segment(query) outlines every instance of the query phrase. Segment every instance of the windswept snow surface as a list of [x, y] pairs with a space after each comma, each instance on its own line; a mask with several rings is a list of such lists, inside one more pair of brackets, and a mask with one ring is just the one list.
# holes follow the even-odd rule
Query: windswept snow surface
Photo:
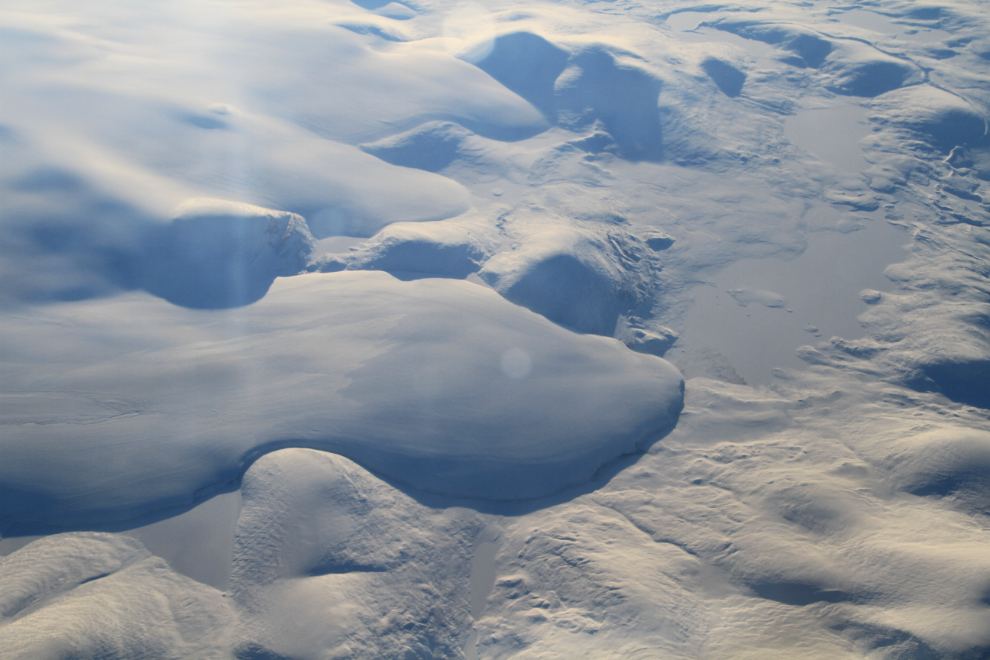
[[393, 658], [802, 658], [986, 660], [990, 649], [990, 6], [985, 0], [659, 2], [384, 0], [82, 2], [7, 0], [0, 19], [0, 658], [207, 658], [249, 660]]
[[629, 351], [617, 340], [567, 331], [477, 285], [440, 278], [404, 283], [384, 273], [348, 272], [284, 278], [256, 305], [206, 315], [139, 294], [35, 309], [36, 315], [4, 318], [4, 351], [20, 359], [4, 364], [5, 406], [23, 413], [5, 420], [5, 460], [0, 472], [4, 519], [61, 526], [131, 516], [214, 492], [234, 481], [258, 454], [283, 446], [310, 446], [341, 453], [398, 482], [436, 493], [487, 500], [513, 500], [543, 496], [585, 481], [614, 458], [640, 451], [673, 427], [682, 404], [682, 380], [677, 370], [661, 359]]

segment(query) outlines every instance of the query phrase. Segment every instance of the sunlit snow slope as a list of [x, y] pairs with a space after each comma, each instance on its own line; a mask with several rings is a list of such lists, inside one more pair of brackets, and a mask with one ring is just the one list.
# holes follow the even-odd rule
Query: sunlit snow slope
[[255, 306], [220, 312], [189, 311], [146, 296], [127, 295], [105, 300], [35, 308], [37, 316], [14, 315], [3, 325], [4, 350], [21, 358], [2, 374], [6, 385], [19, 391], [4, 397], [4, 405], [21, 414], [6, 421], [2, 516], [18, 522], [37, 521], [59, 526], [130, 516], [188, 501], [230, 484], [258, 454], [287, 446], [307, 446], [338, 452], [403, 484], [446, 495], [496, 500], [525, 499], [545, 495], [588, 480], [603, 465], [620, 456], [635, 453], [672, 428], [682, 405], [681, 375], [661, 358], [631, 352], [615, 340], [569, 332], [475, 284], [435, 279], [404, 283], [382, 273], [307, 274], [278, 282]]

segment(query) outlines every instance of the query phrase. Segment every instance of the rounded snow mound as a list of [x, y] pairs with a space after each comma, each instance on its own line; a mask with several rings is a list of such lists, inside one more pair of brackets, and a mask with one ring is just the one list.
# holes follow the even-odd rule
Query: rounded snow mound
[[832, 51], [822, 69], [832, 77], [827, 87], [836, 94], [861, 97], [875, 97], [910, 84], [920, 83], [923, 79], [923, 73], [916, 65], [883, 53], [875, 48], [860, 43], [845, 43]]
[[736, 34], [744, 38], [758, 41], [775, 46], [789, 54], [783, 56], [782, 61], [797, 67], [820, 68], [834, 48], [834, 43], [819, 33], [803, 26], [785, 23], [765, 22], [754, 20], [724, 19], [711, 24], [714, 28]]
[[[0, 319], [0, 347], [23, 357], [2, 367], [5, 410], [57, 409], [50, 423], [11, 425], [6, 432], [0, 467], [0, 519], [72, 525], [136, 515], [202, 498], [235, 481], [258, 456], [282, 447], [307, 447], [336, 452], [393, 481], [444, 495], [492, 500], [534, 499], [589, 480], [602, 466], [619, 457], [641, 451], [675, 426], [683, 401], [681, 373], [659, 357], [632, 352], [615, 339], [572, 333], [476, 284], [440, 278], [402, 282], [382, 272], [345, 272], [279, 279], [262, 301], [247, 307], [205, 312], [172, 306], [142, 294], [35, 309], [30, 314]], [[76, 369], [63, 369], [63, 360], [74, 362]]]
[[901, 489], [918, 496], [953, 497], [956, 503], [984, 513], [990, 512], [990, 434], [983, 430], [951, 427], [927, 432], [905, 439], [887, 462], [892, 468], [895, 484]]
[[579, 331], [608, 336], [613, 336], [620, 315], [634, 305], [637, 294], [625, 271], [621, 268], [615, 245], [605, 237], [592, 232], [569, 228], [554, 228], [538, 232], [529, 237], [528, 243], [516, 250], [499, 253], [486, 262], [479, 276], [507, 299], [542, 315], [551, 320]]
[[559, 115], [558, 124], [569, 129], [581, 129], [600, 121], [615, 141], [622, 156], [634, 160], [653, 160], [662, 156], [662, 131], [658, 109], [658, 102], [662, 81], [654, 74], [643, 67], [636, 58], [622, 52], [613, 52], [603, 45], [593, 44], [573, 52], [567, 66], [555, 82], [555, 101]]
[[[424, 506], [347, 459], [335, 454], [296, 448], [273, 452], [258, 460], [243, 476], [243, 506], [237, 523], [229, 596], [238, 608], [240, 618], [234, 655], [238, 658], [462, 658], [462, 632], [471, 625], [468, 607], [473, 538], [478, 533], [470, 515], [446, 516], [444, 510]], [[282, 620], [305, 621], [303, 628], [270, 624], [275, 612]], [[434, 575], [440, 564], [445, 575], [424, 588], [424, 575]], [[362, 607], [354, 607], [354, 594], [363, 594]], [[413, 656], [407, 649], [420, 647], [422, 652]]]
[[539, 35], [524, 30], [501, 35], [494, 40], [486, 56], [475, 64], [506, 87], [528, 101], [552, 121], [556, 119], [556, 106], [554, 98], [554, 83], [567, 66], [569, 52]]
[[436, 121], [423, 124], [410, 131], [383, 139], [374, 143], [360, 145], [362, 150], [391, 164], [434, 172], [439, 172], [458, 158], [461, 145], [464, 139], [472, 135], [470, 131], [454, 123]]
[[138, 541], [127, 537], [103, 533], [67, 533], [38, 539], [0, 560], [0, 584], [5, 585], [0, 598], [0, 626], [3, 630], [3, 658], [11, 660], [34, 660], [40, 658], [203, 658], [224, 656], [227, 629], [234, 624], [235, 614], [220, 592], [173, 571], [163, 559], [151, 555]]
[[396, 223], [385, 228], [347, 259], [350, 270], [382, 270], [405, 279], [412, 276], [423, 277], [442, 277], [463, 278], [479, 269], [490, 253], [481, 235], [460, 223], [442, 221], [430, 223]]
[[656, 74], [643, 66], [642, 58], [628, 51], [598, 43], [582, 44], [568, 50], [534, 33], [521, 31], [501, 35], [494, 40], [490, 51], [476, 61], [469, 51], [464, 57], [536, 108], [550, 121], [568, 130], [583, 130], [597, 121], [601, 123], [615, 142], [622, 156], [634, 160], [655, 160], [662, 156], [662, 131], [658, 109], [658, 100], [662, 82]]
[[195, 199], [183, 204], [169, 223], [150, 229], [146, 237], [145, 252], [141, 265], [143, 286], [149, 292], [179, 305], [195, 308], [224, 308], [252, 303], [263, 297], [276, 277], [294, 275], [305, 267], [314, 242], [304, 219], [296, 214], [239, 203], [209, 199]]
[[987, 131], [986, 119], [967, 102], [954, 94], [926, 85], [917, 85], [894, 91], [879, 97], [874, 106], [878, 112], [871, 116], [872, 121], [883, 124], [889, 124], [901, 129], [905, 129], [946, 154], [954, 147], [971, 143], [983, 137]]

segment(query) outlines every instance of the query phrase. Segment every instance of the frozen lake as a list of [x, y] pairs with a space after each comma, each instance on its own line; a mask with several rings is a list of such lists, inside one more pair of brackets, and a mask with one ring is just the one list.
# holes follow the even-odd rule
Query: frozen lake
[[836, 15], [839, 20], [845, 23], [908, 41], [927, 42], [933, 42], [943, 40], [951, 36], [949, 32], [935, 28], [913, 25], [906, 21], [896, 21], [880, 13], [862, 9], [853, 9]]
[[[864, 289], [891, 290], [891, 282], [882, 274], [885, 267], [907, 256], [901, 246], [909, 239], [903, 229], [887, 224], [880, 213], [856, 215], [858, 229], [849, 233], [839, 231], [819, 232], [808, 236], [808, 248], [794, 259], [743, 259], [716, 273], [708, 282], [694, 289], [694, 303], [687, 315], [680, 342], [668, 354], [676, 363], [686, 350], [713, 348], [725, 356], [739, 375], [751, 386], [771, 382], [773, 368], [803, 369], [807, 365], [794, 354], [797, 348], [837, 336], [847, 339], [861, 338], [865, 332], [855, 318], [867, 308], [858, 295]], [[737, 294], [734, 298], [730, 291], [775, 293], [777, 298]], [[832, 213], [830, 209], [822, 208], [822, 213]]]
[[830, 164], [839, 172], [853, 176], [867, 167], [859, 141], [869, 133], [866, 110], [855, 102], [842, 99], [834, 99], [830, 101], [816, 100], [785, 119], [784, 135], [790, 142]]
[[[886, 223], [883, 209], [872, 212], [848, 212], [821, 203], [809, 209], [804, 216], [809, 227], [820, 229], [806, 233], [807, 248], [795, 258], [741, 259], [716, 273], [693, 291], [694, 303], [686, 317], [681, 339], [668, 355], [673, 361], [688, 364], [688, 353], [711, 349], [725, 356], [738, 374], [752, 386], [771, 382], [773, 368], [801, 369], [806, 366], [795, 354], [795, 349], [837, 336], [848, 340], [863, 337], [863, 329], [855, 318], [866, 309], [858, 294], [864, 289], [890, 290], [891, 282], [882, 274], [887, 265], [904, 260], [906, 254], [901, 246], [909, 239], [904, 229]], [[788, 140], [831, 167], [837, 180], [851, 179], [868, 166], [859, 143], [869, 132], [866, 111], [854, 101], [839, 99], [816, 99], [785, 120], [784, 133]]]

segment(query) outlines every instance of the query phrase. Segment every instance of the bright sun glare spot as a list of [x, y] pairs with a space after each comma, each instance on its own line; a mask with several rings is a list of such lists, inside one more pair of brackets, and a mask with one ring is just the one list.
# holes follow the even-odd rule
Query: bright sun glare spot
[[518, 379], [522, 379], [526, 377], [530, 374], [532, 367], [532, 361], [530, 355], [524, 350], [520, 348], [512, 348], [503, 353], [500, 363], [502, 372], [511, 378]]

